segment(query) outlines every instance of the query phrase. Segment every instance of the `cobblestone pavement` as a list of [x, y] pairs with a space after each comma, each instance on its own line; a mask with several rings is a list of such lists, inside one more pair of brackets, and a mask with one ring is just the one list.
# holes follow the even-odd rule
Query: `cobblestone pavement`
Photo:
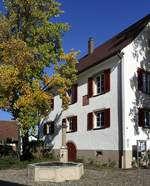
[[[114, 169], [109, 170], [108, 169], [104, 170], [85, 170], [85, 173], [83, 177], [78, 181], [69, 181], [62, 183], [45, 183], [47, 182], [41, 183], [33, 183], [32, 186], [150, 186], [150, 170], [148, 169], [127, 170], [125, 170]], [[28, 185], [27, 174], [27, 170], [12, 170], [8, 169], [10, 170], [0, 170], [0, 186], [26, 186]]]

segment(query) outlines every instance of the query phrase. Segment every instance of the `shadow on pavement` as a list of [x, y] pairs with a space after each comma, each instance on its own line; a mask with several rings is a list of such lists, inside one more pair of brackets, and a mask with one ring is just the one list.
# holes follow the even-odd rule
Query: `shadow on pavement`
[[14, 183], [0, 180], [0, 186], [25, 186], [25, 185]]

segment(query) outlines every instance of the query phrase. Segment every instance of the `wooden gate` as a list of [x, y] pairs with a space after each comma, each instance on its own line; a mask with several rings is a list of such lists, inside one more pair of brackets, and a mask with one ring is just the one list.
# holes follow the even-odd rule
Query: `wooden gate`
[[68, 153], [68, 161], [70, 161], [75, 162], [77, 158], [76, 155], [77, 157], [77, 152], [75, 144], [71, 142], [69, 142], [67, 143]]

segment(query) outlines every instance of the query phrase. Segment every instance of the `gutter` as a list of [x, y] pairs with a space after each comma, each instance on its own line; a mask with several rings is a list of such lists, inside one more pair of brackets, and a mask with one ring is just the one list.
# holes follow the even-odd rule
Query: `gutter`
[[122, 98], [123, 100], [122, 87], [123, 89], [122, 84], [122, 61], [124, 53], [121, 53], [121, 52], [117, 54], [118, 58], [119, 58], [120, 62], [118, 66], [118, 140], [119, 138], [118, 142], [119, 158], [119, 168], [123, 168], [123, 154], [124, 156], [123, 149], [123, 102]]

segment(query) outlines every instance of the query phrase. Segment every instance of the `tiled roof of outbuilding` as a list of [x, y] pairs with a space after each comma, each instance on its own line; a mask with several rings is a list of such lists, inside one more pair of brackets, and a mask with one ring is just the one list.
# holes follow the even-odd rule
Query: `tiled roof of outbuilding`
[[5, 140], [9, 138], [9, 139], [13, 139], [14, 141], [18, 141], [18, 128], [17, 121], [13, 120], [11, 121], [0, 121], [0, 140]]

